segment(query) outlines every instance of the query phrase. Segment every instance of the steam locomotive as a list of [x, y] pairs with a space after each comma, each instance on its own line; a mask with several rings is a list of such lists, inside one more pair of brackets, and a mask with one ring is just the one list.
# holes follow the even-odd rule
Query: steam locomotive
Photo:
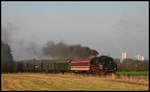
[[115, 73], [117, 70], [117, 65], [114, 61], [112, 57], [106, 56], [99, 56], [101, 57], [96, 57], [85, 59], [81, 59], [73, 60], [69, 59], [51, 60], [40, 60], [32, 61], [34, 60], [21, 62], [16, 62], [16, 66], [17, 68], [16, 70], [20, 72], [56, 72], [54, 73], [60, 72], [64, 73], [65, 72], [84, 72], [89, 73], [100, 74]]

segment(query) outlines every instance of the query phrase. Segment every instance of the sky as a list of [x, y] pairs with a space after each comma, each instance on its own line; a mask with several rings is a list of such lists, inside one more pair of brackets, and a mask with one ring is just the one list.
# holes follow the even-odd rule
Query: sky
[[86, 1], [82, 2], [72, 1], [74, 2], [57, 2], [52, 1], [42, 2], [43, 1], [37, 2], [29, 2], [25, 1], [17, 2], [3, 1], [1, 6], [2, 14], [1, 20], [2, 24], [2, 27], [7, 27], [9, 23], [13, 25], [13, 28], [11, 28], [11, 46], [13, 55], [16, 60], [23, 59], [31, 58], [31, 55], [22, 50], [22, 48], [33, 42], [37, 43], [39, 47], [40, 46], [44, 45], [49, 39], [57, 43], [62, 41], [68, 44], [80, 44], [83, 46], [87, 46], [91, 48], [96, 49], [99, 53], [111, 56], [115, 58], [121, 58], [121, 52], [127, 52], [127, 58], [135, 58], [136, 55], [139, 54], [145, 57], [145, 59], [149, 59], [149, 42], [148, 38], [149, 36], [149, 16], [148, 18], [149, 10], [149, 3], [144, 1], [124, 2], [119, 2], [115, 1], [111, 2], [98, 1], [90, 2]]

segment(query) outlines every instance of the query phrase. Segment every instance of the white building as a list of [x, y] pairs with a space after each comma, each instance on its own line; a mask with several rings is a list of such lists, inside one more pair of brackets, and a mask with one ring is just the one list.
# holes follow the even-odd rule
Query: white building
[[126, 55], [127, 57], [126, 53], [127, 52], [122, 52], [122, 60], [126, 59]]
[[137, 57], [137, 60], [142, 61], [144, 61], [144, 56], [139, 55], [135, 56]]

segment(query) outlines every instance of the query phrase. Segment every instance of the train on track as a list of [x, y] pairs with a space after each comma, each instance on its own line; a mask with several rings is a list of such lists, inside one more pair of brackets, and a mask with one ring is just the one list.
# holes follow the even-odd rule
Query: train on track
[[98, 56], [100, 57], [96, 57], [84, 59], [70, 60], [72, 59], [65, 59], [49, 60], [34, 60], [18, 62], [15, 63], [16, 71], [19, 72], [50, 72], [48, 73], [52, 72], [54, 73], [63, 72], [61, 73], [68, 72], [77, 72], [81, 73], [83, 72], [95, 74], [100, 74], [115, 73], [117, 70], [117, 65], [114, 61], [112, 57], [106, 56]]

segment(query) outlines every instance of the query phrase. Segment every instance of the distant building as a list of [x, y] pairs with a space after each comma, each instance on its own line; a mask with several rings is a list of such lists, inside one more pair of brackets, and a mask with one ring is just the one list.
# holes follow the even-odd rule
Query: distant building
[[123, 51], [122, 56], [122, 60], [126, 59], [126, 55], [127, 56], [125, 51], [124, 53]]
[[136, 55], [137, 60], [139, 60], [140, 56], [141, 55]]
[[126, 58], [127, 54], [126, 56], [126, 52], [122, 52], [122, 58], [120, 59], [120, 63], [124, 63], [123, 62]]
[[144, 56], [138, 55], [137, 56], [137, 60], [142, 61], [144, 61]]
[[141, 56], [141, 61], [144, 61], [144, 56]]

